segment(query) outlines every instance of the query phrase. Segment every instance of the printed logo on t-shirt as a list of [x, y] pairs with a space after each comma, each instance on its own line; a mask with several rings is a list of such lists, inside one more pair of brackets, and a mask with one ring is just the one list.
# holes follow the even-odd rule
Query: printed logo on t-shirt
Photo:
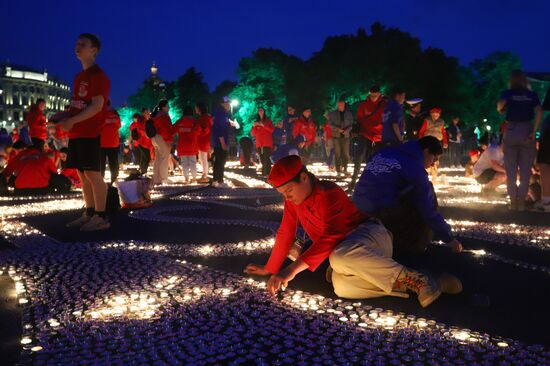
[[379, 155], [376, 155], [368, 162], [365, 169], [375, 176], [382, 174], [389, 173], [393, 170], [400, 170], [402, 167], [398, 160], [389, 158], [386, 158]]
[[81, 82], [80, 83], [78, 92], [78, 96], [82, 97], [82, 98], [87, 96], [88, 92], [88, 82], [83, 81]]

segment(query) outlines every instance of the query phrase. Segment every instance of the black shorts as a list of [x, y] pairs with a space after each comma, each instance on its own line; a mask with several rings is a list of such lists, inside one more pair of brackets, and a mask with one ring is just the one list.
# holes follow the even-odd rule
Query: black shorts
[[94, 171], [101, 172], [101, 158], [100, 137], [95, 138], [81, 138], [69, 139], [67, 163], [67, 167], [76, 169], [80, 171]]
[[494, 176], [498, 173], [496, 171], [490, 168], [485, 170], [479, 176], [475, 178], [478, 183], [482, 184], [486, 184], [493, 180]]

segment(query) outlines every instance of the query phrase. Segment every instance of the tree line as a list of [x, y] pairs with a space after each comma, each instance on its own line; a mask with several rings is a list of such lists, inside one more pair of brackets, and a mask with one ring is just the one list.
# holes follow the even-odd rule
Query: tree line
[[235, 111], [235, 116], [243, 127], [241, 134], [249, 133], [258, 107], [263, 107], [274, 122], [284, 118], [287, 104], [299, 110], [307, 107], [312, 108], [314, 120], [319, 123], [324, 122], [324, 113], [335, 108], [338, 99], [344, 98], [352, 110], [364, 99], [371, 85], [380, 85], [384, 92], [394, 85], [402, 86], [407, 92], [407, 97], [423, 97], [425, 109], [437, 106], [443, 108], [443, 118], [450, 122], [451, 115], [458, 115], [466, 128], [490, 124], [494, 131], [502, 121], [502, 117], [496, 112], [495, 104], [501, 91], [507, 88], [508, 76], [511, 70], [521, 68], [519, 57], [509, 52], [496, 52], [463, 67], [457, 58], [448, 56], [442, 49], [429, 47], [423, 49], [419, 39], [396, 28], [388, 28], [379, 23], [374, 23], [368, 32], [361, 27], [355, 34], [328, 37], [320, 50], [305, 60], [276, 49], [262, 48], [253, 51], [251, 55], [240, 60], [237, 70], [238, 82], [223, 81], [211, 92], [202, 74], [193, 67], [188, 68], [182, 76], [160, 88], [147, 79], [141, 88], [129, 97], [127, 105], [118, 109], [127, 131], [133, 113], [145, 106], [152, 108], [162, 97], [169, 100], [173, 119], [178, 119], [184, 107], [202, 100], [214, 108], [225, 94], [239, 101], [239, 106]]

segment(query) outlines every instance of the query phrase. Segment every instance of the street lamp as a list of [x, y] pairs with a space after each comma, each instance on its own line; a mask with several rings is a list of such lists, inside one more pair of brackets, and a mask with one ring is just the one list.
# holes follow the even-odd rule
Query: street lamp
[[236, 99], [232, 99], [230, 102], [231, 114], [233, 114], [233, 108], [238, 106], [239, 105], [239, 101]]

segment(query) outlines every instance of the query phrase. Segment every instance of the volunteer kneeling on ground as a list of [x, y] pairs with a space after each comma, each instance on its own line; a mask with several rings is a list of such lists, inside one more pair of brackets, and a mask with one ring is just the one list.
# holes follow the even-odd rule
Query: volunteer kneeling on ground
[[36, 194], [59, 193], [66, 193], [70, 191], [71, 185], [69, 179], [62, 175], [57, 174], [57, 168], [46, 152], [38, 150], [36, 147], [31, 147], [19, 153], [15, 158], [13, 158], [2, 173], [2, 182], [0, 182], [0, 186], [6, 189], [6, 185], [13, 186], [15, 194], [23, 194], [27, 195]]
[[423, 252], [431, 242], [433, 236], [444, 241], [455, 252], [462, 252], [462, 244], [453, 237], [451, 229], [437, 209], [437, 201], [433, 187], [428, 177], [426, 169], [431, 168], [444, 151], [438, 139], [432, 136], [426, 136], [417, 141], [409, 141], [404, 144], [380, 150], [368, 162], [356, 186], [353, 196], [353, 201], [362, 212], [366, 212], [380, 219], [393, 235], [394, 250], [398, 253], [417, 254]]
[[[267, 285], [268, 291], [273, 294], [290, 282], [299, 273], [309, 268], [312, 272], [328, 257], [333, 272], [328, 271], [335, 292], [338, 296], [346, 298], [369, 298], [387, 296], [409, 297], [405, 291], [410, 290], [417, 294], [420, 303], [424, 308], [437, 299], [441, 293], [440, 285], [432, 278], [415, 270], [403, 266], [392, 259], [392, 236], [379, 221], [359, 211], [340, 187], [332, 182], [319, 180], [304, 167], [299, 156], [292, 155], [281, 159], [274, 165], [267, 180], [285, 197], [284, 215], [269, 260], [265, 266], [254, 264], [249, 264], [243, 272], [250, 274], [263, 275], [271, 275]], [[281, 270], [282, 265], [294, 241], [299, 223], [314, 243], [293, 263]]]

